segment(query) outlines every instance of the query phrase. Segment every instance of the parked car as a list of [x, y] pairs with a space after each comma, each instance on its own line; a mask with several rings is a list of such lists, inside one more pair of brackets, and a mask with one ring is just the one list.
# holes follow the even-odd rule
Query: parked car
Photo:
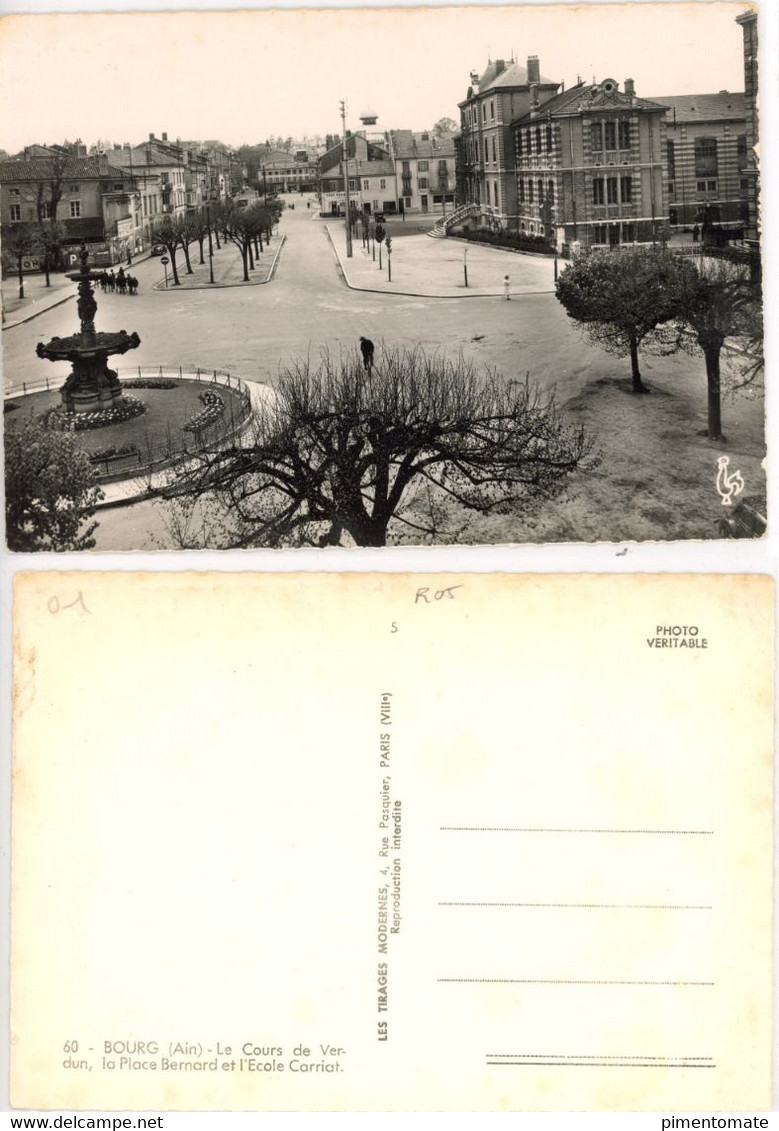
[[166, 249], [164, 245], [160, 244], [156, 244], [152, 246], [150, 254], [153, 256], [162, 256], [166, 254]]

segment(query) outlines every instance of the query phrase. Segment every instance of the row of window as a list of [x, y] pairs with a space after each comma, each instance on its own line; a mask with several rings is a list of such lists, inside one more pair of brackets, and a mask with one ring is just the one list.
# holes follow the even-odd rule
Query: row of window
[[[18, 222], [22, 220], [21, 208], [21, 204], [10, 204], [10, 222]], [[70, 210], [70, 218], [78, 218], [81, 216], [81, 204], [80, 200], [72, 200], [69, 202]], [[46, 203], [42, 205], [42, 218], [47, 219], [52, 218], [52, 207], [51, 203]]]
[[635, 225], [631, 222], [619, 224], [596, 224], [591, 227], [592, 243], [616, 245], [620, 243], [631, 243], [635, 241]]
[[[463, 112], [462, 119], [463, 127], [477, 124], [479, 116], [479, 103], [472, 106], [466, 107]], [[481, 103], [481, 121], [486, 124], [489, 111], [489, 121], [495, 121], [495, 102], [492, 98], [488, 104], [486, 101]]]
[[540, 126], [532, 127], [516, 131], [515, 138], [517, 157], [546, 154], [551, 155], [553, 148], [553, 129], [551, 125], [547, 125], [544, 129]]
[[[695, 177], [700, 179], [719, 176], [719, 167], [718, 140], [712, 137], [702, 136], [694, 139], [694, 165]], [[737, 135], [737, 168], [741, 173], [746, 169], [748, 164], [747, 143], [746, 134]], [[676, 179], [676, 149], [674, 140], [668, 140], [666, 144], [668, 173], [670, 180]]]
[[595, 121], [590, 123], [590, 138], [592, 151], [609, 150], [629, 150], [631, 146], [631, 123], [629, 118], [612, 118], [601, 121]]
[[469, 140], [467, 147], [468, 161], [481, 160], [487, 165], [490, 160], [490, 147], [492, 155], [492, 162], [497, 165], [497, 153], [498, 153], [496, 136], [494, 134], [489, 137], [484, 137], [480, 142], [478, 138]]
[[[526, 201], [531, 204], [536, 202], [536, 190], [537, 192], [537, 202], [541, 205], [544, 201], [544, 185], [543, 180], [539, 178], [536, 183], [531, 179], [525, 180], [521, 178], [518, 182], [519, 200], [521, 204]], [[549, 179], [547, 187], [547, 198], [550, 204], [554, 204], [555, 194], [555, 182]]]
[[593, 178], [592, 184], [593, 192], [593, 203], [597, 205], [622, 203], [627, 204], [632, 203], [632, 176], [624, 175], [619, 177]]

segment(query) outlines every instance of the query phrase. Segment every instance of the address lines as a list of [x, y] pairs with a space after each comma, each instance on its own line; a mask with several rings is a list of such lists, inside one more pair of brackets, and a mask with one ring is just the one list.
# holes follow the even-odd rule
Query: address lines
[[[663, 829], [585, 828], [532, 826], [440, 826], [438, 831], [464, 833], [500, 833], [629, 836], [714, 836], [714, 829]], [[478, 908], [573, 909], [594, 910], [653, 910], [676, 911], [712, 911], [710, 904], [644, 904], [589, 902], [472, 901], [451, 901], [439, 901], [439, 907]], [[712, 981], [684, 980], [496, 978], [482, 977], [439, 977], [438, 983], [457, 984], [576, 985], [611, 986], [670, 986], [711, 987], [716, 984]], [[570, 1058], [562, 1057], [561, 1061], [574, 1063]], [[525, 1061], [509, 1060], [505, 1063], [524, 1063]], [[633, 1058], [626, 1058], [625, 1063], [633, 1063]], [[705, 1060], [711, 1058], [691, 1058], [697, 1060]], [[655, 1058], [645, 1058], [653, 1063]]]

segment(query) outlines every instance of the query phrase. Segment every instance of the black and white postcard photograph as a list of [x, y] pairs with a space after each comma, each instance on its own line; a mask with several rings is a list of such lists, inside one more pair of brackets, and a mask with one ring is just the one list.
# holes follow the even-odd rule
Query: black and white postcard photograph
[[756, 539], [766, 532], [759, 124], [758, 9], [741, 2], [17, 15], [0, 20], [0, 147], [6, 544], [14, 552], [482, 545]]

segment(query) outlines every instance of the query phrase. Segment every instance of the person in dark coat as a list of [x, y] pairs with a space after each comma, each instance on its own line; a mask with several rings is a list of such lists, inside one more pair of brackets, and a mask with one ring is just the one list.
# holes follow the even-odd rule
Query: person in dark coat
[[361, 336], [359, 340], [360, 342], [360, 349], [362, 354], [363, 362], [366, 371], [370, 372], [373, 366], [374, 352], [374, 344], [371, 340]]

